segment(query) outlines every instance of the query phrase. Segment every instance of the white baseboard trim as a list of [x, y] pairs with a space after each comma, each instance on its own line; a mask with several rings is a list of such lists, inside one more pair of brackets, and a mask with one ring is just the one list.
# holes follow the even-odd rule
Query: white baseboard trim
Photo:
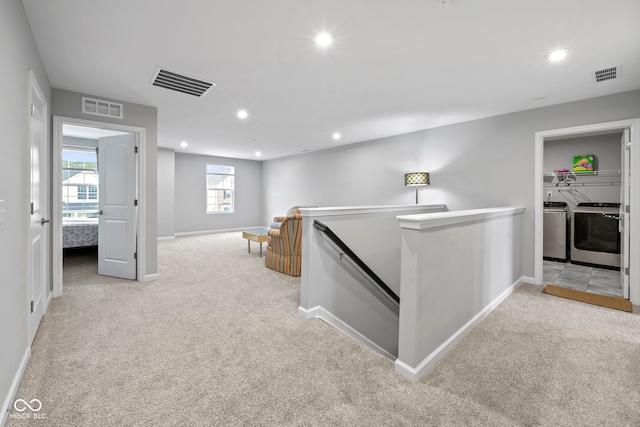
[[153, 281], [157, 280], [159, 276], [158, 273], [154, 273], [156, 274], [151, 274], [145, 275], [143, 282]]
[[319, 305], [308, 310], [300, 306], [299, 305], [298, 312], [300, 316], [306, 319], [318, 318], [337, 329], [341, 332], [368, 348], [369, 348], [387, 357], [392, 360], [396, 360], [396, 357], [364, 336], [337, 317]]
[[22, 378], [27, 366], [28, 361], [30, 357], [31, 351], [30, 347], [27, 347], [15, 375], [7, 394], [3, 402], [3, 406], [0, 408], [1, 412], [0, 417], [0, 426], [4, 426], [6, 424], [12, 406], [15, 400]]
[[522, 282], [525, 283], [532, 284], [536, 284], [535, 282], [535, 278], [533, 277], [523, 276], [522, 278]]
[[167, 236], [161, 237], [157, 237], [157, 241], [172, 240], [176, 239], [175, 238], [175, 234], [174, 236]]
[[223, 229], [211, 230], [207, 230], [187, 232], [183, 232], [175, 233], [175, 237], [187, 236], [198, 235], [208, 234], [221, 233], [239, 231], [243, 231], [269, 228], [265, 226], [249, 226], [247, 227], [235, 228]]
[[48, 311], [48, 309], [53, 298], [53, 291], [49, 292], [47, 296], [46, 301], [44, 312], [45, 315]]
[[478, 324], [483, 319], [521, 285], [525, 277], [521, 277], [501, 294], [486, 306], [421, 362], [418, 366], [414, 368], [398, 359], [394, 362], [394, 371], [412, 381], [416, 382], [458, 342]]

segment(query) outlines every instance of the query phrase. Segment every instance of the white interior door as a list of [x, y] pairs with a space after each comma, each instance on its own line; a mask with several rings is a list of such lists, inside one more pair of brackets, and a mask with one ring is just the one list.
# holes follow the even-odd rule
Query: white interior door
[[631, 148], [630, 143], [630, 129], [626, 128], [623, 133], [621, 142], [622, 146], [621, 173], [621, 204], [620, 211], [619, 228], [621, 235], [621, 284], [624, 298], [629, 299], [630, 286], [629, 279], [629, 267], [630, 259], [629, 255], [630, 241], [630, 216], [629, 212], [630, 198], [630, 152]]
[[29, 238], [30, 244], [29, 248], [30, 306], [30, 324], [29, 333], [30, 343], [34, 338], [46, 309], [48, 252], [46, 225], [49, 221], [47, 217], [47, 189], [46, 168], [48, 156], [45, 124], [46, 118], [46, 102], [32, 73], [30, 72], [29, 79], [30, 83], [29, 88], [30, 112], [29, 126], [31, 175], [30, 180], [30, 196], [31, 204]]
[[135, 211], [137, 203], [136, 178], [136, 135], [132, 134], [121, 135], [99, 138], [98, 164], [99, 174], [99, 223], [98, 270], [99, 274], [127, 279], [136, 279], [136, 234]]

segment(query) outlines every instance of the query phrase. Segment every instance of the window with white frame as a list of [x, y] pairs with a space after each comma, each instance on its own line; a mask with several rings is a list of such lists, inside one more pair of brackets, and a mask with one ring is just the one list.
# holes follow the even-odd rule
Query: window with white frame
[[213, 165], [206, 165], [206, 205], [207, 213], [213, 213], [234, 212], [234, 187], [235, 169], [233, 166]]
[[63, 217], [93, 217], [97, 216], [98, 210], [98, 185], [99, 183], [97, 161], [97, 153], [95, 148], [75, 147], [63, 147], [62, 154], [62, 211]]

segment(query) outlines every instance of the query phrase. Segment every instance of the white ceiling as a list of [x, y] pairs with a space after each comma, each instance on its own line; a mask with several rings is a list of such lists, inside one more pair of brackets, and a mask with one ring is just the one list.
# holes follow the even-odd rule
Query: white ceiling
[[[158, 145], [179, 151], [238, 158], [264, 160], [506, 113], [632, 90], [640, 88], [640, 0], [234, 0], [120, 0], [98, 1], [74, 0], [22, 0], [34, 37], [53, 87], [158, 107]], [[205, 97], [199, 98], [152, 86], [150, 81], [158, 66], [218, 84]], [[620, 64], [621, 78], [594, 84], [590, 74], [595, 71]], [[334, 45], [324, 51], [313, 44], [314, 35], [323, 29], [335, 35]], [[570, 48], [568, 57], [562, 63], [551, 63], [545, 56], [556, 48]], [[243, 122], [234, 115], [241, 108], [248, 109], [250, 117]], [[337, 131], [343, 135], [338, 143], [330, 137]], [[179, 147], [182, 140], [189, 142], [187, 149]]]
[[67, 124], [63, 124], [63, 136], [73, 137], [87, 139], [96, 140], [103, 137], [122, 135], [126, 134], [126, 132], [123, 132], [93, 127], [76, 125]]

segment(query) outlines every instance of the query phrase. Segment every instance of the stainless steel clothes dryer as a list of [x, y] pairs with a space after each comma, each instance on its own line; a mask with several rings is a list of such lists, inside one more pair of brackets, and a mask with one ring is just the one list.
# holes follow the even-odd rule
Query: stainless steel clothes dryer
[[572, 211], [571, 232], [571, 263], [581, 263], [616, 268], [620, 268], [620, 260], [619, 203], [581, 203]]

